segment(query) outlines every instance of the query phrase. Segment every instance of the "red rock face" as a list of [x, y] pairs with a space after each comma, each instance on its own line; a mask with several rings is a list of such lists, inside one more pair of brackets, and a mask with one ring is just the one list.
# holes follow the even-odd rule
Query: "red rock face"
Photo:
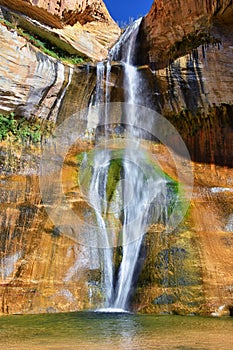
[[42, 22], [54, 27], [61, 28], [66, 24], [74, 25], [77, 22], [81, 23], [82, 25], [88, 22], [96, 21], [96, 20], [104, 22], [111, 22], [112, 20], [102, 0], [49, 0], [1, 0], [0, 4], [5, 6], [11, 9], [19, 11], [31, 17], [39, 20]]
[[147, 44], [148, 54], [150, 62], [160, 62], [166, 58], [166, 54], [170, 47], [190, 34], [196, 35], [202, 32], [206, 32], [209, 28], [213, 19], [216, 18], [221, 18], [225, 20], [228, 20], [232, 18], [233, 10], [233, 4], [231, 0], [222, 0], [218, 1], [210, 0], [176, 0], [172, 1], [168, 0], [154, 0], [151, 10], [145, 18], [143, 25], [143, 30], [145, 33]]
[[88, 57], [92, 60], [101, 61], [105, 59], [108, 53], [108, 49], [117, 41], [120, 35], [121, 31], [117, 24], [113, 20], [109, 14], [102, 0], [54, 0], [50, 1], [46, 0], [0, 0], [0, 5], [3, 5], [8, 13], [12, 11], [17, 18], [18, 25], [48, 40], [54, 45], [60, 47], [63, 51], [83, 57]]

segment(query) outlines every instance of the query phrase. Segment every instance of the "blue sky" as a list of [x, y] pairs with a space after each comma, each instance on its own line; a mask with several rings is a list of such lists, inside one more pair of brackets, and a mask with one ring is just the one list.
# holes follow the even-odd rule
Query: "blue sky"
[[142, 15], [144, 15], [149, 11], [151, 6], [153, 2], [153, 0], [104, 0], [104, 2], [109, 10], [110, 14], [116, 22], [117, 21], [120, 25], [124, 22], [129, 22], [129, 18], [133, 18], [136, 19]]

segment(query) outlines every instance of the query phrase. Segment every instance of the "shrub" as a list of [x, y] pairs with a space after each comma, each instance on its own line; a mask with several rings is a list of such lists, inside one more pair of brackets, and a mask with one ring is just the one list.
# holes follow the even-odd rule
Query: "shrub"
[[41, 120], [27, 120], [23, 117], [16, 118], [12, 112], [8, 115], [4, 115], [0, 114], [0, 141], [9, 140], [15, 141], [35, 143], [41, 142], [43, 138], [47, 137], [51, 134], [53, 125], [50, 121], [43, 125]]

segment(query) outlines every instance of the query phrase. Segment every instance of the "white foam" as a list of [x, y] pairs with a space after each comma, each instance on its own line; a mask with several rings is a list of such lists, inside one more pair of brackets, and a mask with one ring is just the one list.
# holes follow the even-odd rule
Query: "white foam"
[[129, 314], [130, 312], [126, 310], [118, 308], [99, 308], [101, 309], [96, 309], [95, 312], [102, 313], [125, 313]]

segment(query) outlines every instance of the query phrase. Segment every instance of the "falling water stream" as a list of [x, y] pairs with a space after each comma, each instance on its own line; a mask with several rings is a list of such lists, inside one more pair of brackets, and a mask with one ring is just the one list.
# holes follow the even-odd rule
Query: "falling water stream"
[[[138, 263], [144, 235], [149, 224], [161, 222], [165, 224], [168, 216], [168, 179], [160, 172], [158, 173], [150, 162], [146, 153], [140, 145], [140, 130], [136, 130], [133, 126], [136, 118], [140, 118], [136, 105], [140, 103], [140, 88], [143, 83], [138, 68], [132, 65], [135, 52], [135, 47], [141, 20], [140, 18], [128, 28], [110, 52], [107, 64], [102, 62], [97, 65], [97, 80], [94, 104], [104, 103], [105, 127], [109, 121], [109, 85], [111, 74], [111, 60], [121, 61], [124, 68], [124, 80], [125, 102], [132, 107], [128, 112], [126, 122], [129, 127], [126, 141], [124, 147], [118, 151], [109, 148], [107, 144], [92, 154], [93, 167], [89, 189], [89, 202], [94, 209], [98, 228], [101, 233], [99, 240], [100, 246], [105, 248], [99, 249], [99, 255], [101, 259], [102, 291], [105, 296], [104, 310], [128, 310], [133, 287], [134, 277], [138, 267]], [[114, 249], [117, 245], [121, 247], [121, 261], [118, 267], [114, 267]], [[118, 170], [118, 177], [116, 185], [111, 190], [111, 197], [109, 193], [111, 178], [117, 177], [111, 173], [114, 167]], [[113, 218], [121, 223], [121, 228], [117, 230], [113, 228], [110, 222]], [[105, 138], [109, 137], [105, 131]], [[104, 79], [106, 87], [104, 89]]]

